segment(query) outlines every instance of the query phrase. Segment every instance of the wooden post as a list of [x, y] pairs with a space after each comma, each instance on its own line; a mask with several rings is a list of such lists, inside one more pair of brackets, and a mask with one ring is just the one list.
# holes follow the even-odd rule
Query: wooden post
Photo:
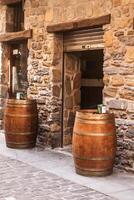
[[0, 34], [0, 42], [7, 42], [21, 40], [25, 40], [32, 37], [32, 30], [25, 30], [23, 31], [15, 32], [11, 32], [3, 34]]
[[23, 0], [0, 0], [0, 4], [7, 5], [18, 3], [22, 1]]
[[49, 25], [47, 27], [47, 31], [50, 33], [58, 32], [62, 32], [74, 30], [78, 30], [86, 28], [89, 28], [97, 26], [101, 26], [107, 24], [109, 24], [111, 19], [111, 15], [109, 14], [110, 15], [101, 16], [96, 18], [92, 18], [80, 20], [77, 20], [70, 22], [61, 23]]

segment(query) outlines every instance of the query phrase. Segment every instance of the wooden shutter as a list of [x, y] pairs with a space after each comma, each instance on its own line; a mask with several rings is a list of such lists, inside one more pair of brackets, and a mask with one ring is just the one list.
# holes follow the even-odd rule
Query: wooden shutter
[[104, 48], [104, 44], [103, 39], [104, 32], [102, 28], [103, 27], [99, 27], [99, 28], [86, 29], [82, 30], [66, 32], [64, 34], [64, 52], [82, 51], [87, 50], [98, 49], [102, 49]]

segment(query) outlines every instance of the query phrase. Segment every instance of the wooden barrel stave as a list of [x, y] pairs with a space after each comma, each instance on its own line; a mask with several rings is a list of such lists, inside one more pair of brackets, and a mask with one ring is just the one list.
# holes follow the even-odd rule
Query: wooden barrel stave
[[4, 116], [4, 123], [5, 131], [6, 143], [8, 147], [13, 148], [31, 148], [35, 146], [37, 133], [37, 108], [36, 101], [34, 100], [20, 100], [8, 99], [6, 105]]
[[36, 130], [37, 128], [37, 123], [33, 123], [34, 121], [36, 122], [37, 120], [37, 116], [32, 117], [31, 115], [31, 118], [29, 114], [29, 117], [25, 116], [26, 117], [22, 117], [21, 113], [18, 117], [16, 114], [16, 118], [14, 115], [14, 117], [5, 114], [5, 118], [4, 116], [5, 122], [9, 122], [5, 124], [5, 129], [8, 134], [8, 132], [10, 133], [15, 132], [13, 133], [24, 132], [31, 132], [32, 130]]
[[29, 135], [25, 135], [28, 133], [26, 133], [22, 135], [20, 134], [22, 133], [17, 133], [20, 135], [18, 135], [7, 133], [6, 136], [7, 145], [8, 147], [17, 148], [31, 148], [35, 146], [36, 139], [36, 135], [35, 134], [31, 134], [31, 132]]
[[78, 112], [77, 112], [74, 126], [73, 137], [73, 153], [76, 171], [79, 174], [89, 176], [87, 175], [97, 176], [101, 176], [108, 175], [112, 173], [115, 156], [116, 150], [116, 131], [114, 121], [114, 116], [111, 114], [94, 114], [87, 111], [87, 114], [85, 114], [85, 110], [83, 115], [82, 110]]

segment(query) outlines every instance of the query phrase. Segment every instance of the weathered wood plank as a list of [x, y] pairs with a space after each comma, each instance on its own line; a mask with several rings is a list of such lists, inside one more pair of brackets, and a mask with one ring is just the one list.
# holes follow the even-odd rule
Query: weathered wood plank
[[47, 31], [50, 33], [58, 32], [62, 32], [74, 30], [78, 30], [80, 29], [87, 28], [91, 27], [104, 25], [110, 23], [111, 17], [110, 13], [109, 15], [102, 16], [97, 18], [86, 19], [80, 20], [69, 22], [62, 23], [49, 25], [47, 27]]
[[0, 34], [0, 42], [7, 42], [20, 40], [24, 40], [32, 37], [32, 30], [23, 30], [25, 31], [13, 32], [2, 34]]
[[23, 0], [0, 0], [0, 4], [6, 5], [18, 3], [22, 1]]

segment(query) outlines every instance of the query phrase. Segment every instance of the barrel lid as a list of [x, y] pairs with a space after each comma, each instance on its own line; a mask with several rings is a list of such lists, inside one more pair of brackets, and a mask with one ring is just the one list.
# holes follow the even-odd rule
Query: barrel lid
[[96, 120], [100, 120], [103, 119], [101, 120], [106, 119], [113, 119], [114, 118], [114, 114], [112, 113], [105, 113], [101, 114], [97, 112], [97, 109], [83, 109], [76, 111], [76, 116], [77, 118], [86, 119]]

